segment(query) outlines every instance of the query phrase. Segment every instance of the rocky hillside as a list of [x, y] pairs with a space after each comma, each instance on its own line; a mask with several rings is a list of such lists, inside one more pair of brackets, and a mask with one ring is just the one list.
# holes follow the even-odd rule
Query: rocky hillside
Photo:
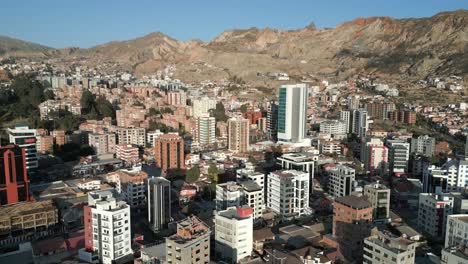
[[32, 56], [44, 56], [45, 52], [51, 49], [51, 48], [41, 45], [33, 43], [12, 38], [4, 36], [0, 36], [0, 57], [7, 57], [12, 56], [16, 57], [25, 56], [25, 57]]
[[83, 63], [95, 65], [108, 61], [118, 63], [121, 68], [131, 70], [138, 74], [150, 74], [168, 64], [177, 64], [177, 77], [199, 79], [227, 77], [234, 74], [249, 80], [255, 80], [258, 73], [277, 72], [286, 72], [293, 76], [314, 75], [322, 75], [343, 77], [362, 72], [368, 72], [421, 78], [431, 74], [451, 74], [466, 75], [468, 71], [468, 10], [461, 10], [452, 12], [444, 12], [428, 18], [395, 19], [387, 17], [360, 18], [329, 29], [317, 29], [311, 26], [296, 30], [286, 31], [268, 28], [262, 29], [254, 28], [243, 30], [228, 30], [209, 42], [194, 41], [182, 42], [160, 33], [153, 33], [143, 37], [127, 41], [113, 42], [87, 49], [67, 49], [48, 51], [48, 56], [59, 56], [70, 60], [80, 58]]

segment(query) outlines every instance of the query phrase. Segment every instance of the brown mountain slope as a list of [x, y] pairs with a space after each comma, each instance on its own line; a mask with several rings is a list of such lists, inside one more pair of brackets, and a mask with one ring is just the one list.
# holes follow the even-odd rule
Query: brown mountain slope
[[122, 69], [131, 70], [138, 74], [151, 74], [169, 64], [177, 64], [177, 77], [188, 79], [224, 78], [234, 73], [248, 80], [255, 80], [258, 72], [287, 72], [291, 75], [330, 75], [343, 77], [360, 72], [372, 72], [405, 75], [417, 78], [421, 78], [431, 74], [451, 74], [466, 75], [468, 71], [468, 10], [459, 10], [452, 12], [444, 12], [428, 18], [395, 19], [387, 17], [359, 18], [330, 29], [316, 29], [313, 25], [302, 29], [287, 31], [268, 28], [263, 29], [253, 28], [242, 30], [228, 30], [209, 42], [193, 41], [184, 42], [176, 40], [159, 32], [128, 41], [111, 42], [88, 49], [73, 48], [49, 51], [48, 56], [61, 57], [72, 62], [80, 59], [82, 63], [96, 65], [105, 62], [117, 62]]

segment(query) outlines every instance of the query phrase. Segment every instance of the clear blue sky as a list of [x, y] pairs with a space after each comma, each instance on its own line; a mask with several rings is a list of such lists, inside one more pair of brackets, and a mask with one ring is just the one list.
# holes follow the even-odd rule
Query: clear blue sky
[[114, 40], [125, 40], [145, 35], [151, 32], [160, 31], [180, 40], [195, 39], [210, 40], [225, 30], [234, 28], [265, 27], [292, 29], [303, 27], [313, 22], [319, 28], [335, 26], [342, 22], [351, 20], [357, 17], [382, 16], [390, 16], [399, 18], [431, 16], [439, 12], [460, 9], [468, 9], [468, 0], [323, 0], [291, 0], [287, 1], [271, 0], [167, 0], [163, 1], [153, 0], [82, 0], [78, 1], [60, 0], [13, 0], [11, 1], [2, 1], [0, 9], [0, 34], [46, 45], [57, 48], [71, 46], [88, 47]]

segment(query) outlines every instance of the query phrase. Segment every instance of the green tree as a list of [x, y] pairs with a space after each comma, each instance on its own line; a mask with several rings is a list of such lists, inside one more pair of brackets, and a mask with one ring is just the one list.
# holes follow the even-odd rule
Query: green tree
[[208, 170], [208, 174], [210, 179], [215, 183], [219, 182], [218, 181], [218, 178], [219, 170], [216, 164], [212, 163], [209, 167]]
[[225, 109], [224, 105], [220, 102], [219, 101], [216, 105], [215, 109], [211, 109], [210, 111], [212, 116], [215, 117], [216, 122], [222, 121], [220, 122], [226, 122], [228, 118], [228, 117], [225, 112]]
[[98, 97], [100, 98], [97, 98], [95, 105], [97, 112], [103, 117], [110, 117], [114, 119], [115, 117], [115, 110], [113, 106], [109, 101], [102, 97]]
[[242, 113], [246, 113], [248, 111], [247, 104], [243, 104], [242, 106], [241, 104], [240, 110]]
[[95, 98], [93, 94], [89, 91], [88, 90], [84, 90], [81, 97], [80, 102], [81, 103], [82, 113], [85, 115], [91, 113], [95, 106]]
[[200, 176], [200, 170], [198, 165], [196, 165], [187, 171], [186, 176], [186, 182], [190, 183], [194, 183], [197, 182]]
[[49, 89], [45, 91], [44, 94], [45, 100], [50, 100], [55, 98], [55, 95], [53, 91]]
[[162, 113], [158, 110], [152, 107], [152, 108], [149, 109], [149, 116], [157, 116], [161, 114]]

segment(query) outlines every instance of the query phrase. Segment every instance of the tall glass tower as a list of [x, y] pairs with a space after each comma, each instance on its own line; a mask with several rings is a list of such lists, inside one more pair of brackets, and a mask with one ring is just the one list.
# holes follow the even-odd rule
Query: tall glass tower
[[308, 89], [306, 84], [296, 84], [294, 85], [282, 85], [279, 90], [278, 107], [278, 141], [284, 143], [297, 143], [302, 141], [306, 134], [306, 121], [307, 109]]

